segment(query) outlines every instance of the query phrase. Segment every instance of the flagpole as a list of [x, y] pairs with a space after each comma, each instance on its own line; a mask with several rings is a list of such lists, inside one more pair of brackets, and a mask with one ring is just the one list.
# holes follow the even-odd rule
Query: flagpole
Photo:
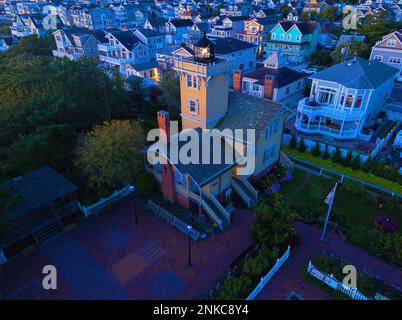
[[329, 219], [330, 214], [333, 204], [335, 197], [336, 189], [338, 184], [336, 183], [333, 191], [334, 193], [328, 208], [327, 214], [323, 230], [320, 241], [324, 241], [324, 237], [326, 230]]

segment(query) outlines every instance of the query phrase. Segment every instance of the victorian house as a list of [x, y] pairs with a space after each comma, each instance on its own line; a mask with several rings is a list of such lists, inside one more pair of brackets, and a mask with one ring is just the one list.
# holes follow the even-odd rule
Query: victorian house
[[356, 139], [369, 127], [376, 115], [384, 109], [384, 104], [391, 95], [393, 86], [398, 70], [376, 60], [370, 61], [357, 57], [349, 61], [335, 65], [311, 76], [312, 84], [310, 95], [299, 102], [297, 109], [297, 115], [295, 123], [295, 127], [298, 131], [309, 134], [318, 134], [341, 140]]
[[[229, 91], [229, 79], [230, 61], [215, 57], [215, 44], [204, 36], [194, 46], [194, 55], [189, 57], [175, 56], [174, 67], [179, 76], [180, 82], [182, 132], [174, 132], [171, 126], [169, 113], [163, 111], [158, 112], [157, 120], [161, 132], [165, 133], [158, 142], [146, 148], [146, 170], [154, 175], [159, 182], [164, 197], [173, 203], [178, 203], [187, 209], [194, 209], [201, 213], [205, 213], [222, 231], [230, 226], [234, 209], [231, 204], [234, 193], [249, 207], [258, 202], [258, 193], [250, 183], [267, 174], [280, 160], [280, 150], [283, 126], [285, 115], [282, 110], [281, 104], [235, 92]], [[173, 151], [177, 135], [198, 137], [199, 144], [198, 153], [194, 153], [197, 160], [185, 163], [180, 157], [176, 159]], [[244, 132], [231, 141], [227, 131], [237, 129], [255, 129], [255, 136], [248, 141]], [[203, 138], [206, 129], [220, 129], [213, 133], [212, 141]], [[180, 152], [188, 141], [181, 138], [177, 145], [176, 151]], [[243, 151], [250, 145], [255, 145], [255, 152], [249, 151], [245, 156]], [[245, 167], [245, 161], [256, 165], [250, 170], [242, 171]], [[159, 156], [163, 161], [147, 161]], [[203, 147], [209, 146], [208, 150]], [[228, 155], [232, 157], [227, 160]]]

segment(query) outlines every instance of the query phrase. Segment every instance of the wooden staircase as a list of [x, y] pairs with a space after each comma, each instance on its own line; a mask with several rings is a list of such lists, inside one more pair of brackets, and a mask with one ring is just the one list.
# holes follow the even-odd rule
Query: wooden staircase
[[247, 206], [249, 208], [253, 206], [258, 203], [258, 191], [254, 189], [248, 181], [244, 178], [240, 176], [236, 177], [233, 177], [231, 181], [232, 186], [236, 192]]

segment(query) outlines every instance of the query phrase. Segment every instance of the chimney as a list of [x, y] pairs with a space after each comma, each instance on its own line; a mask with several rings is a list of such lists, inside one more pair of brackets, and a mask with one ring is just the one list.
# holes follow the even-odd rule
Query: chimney
[[238, 92], [242, 92], [242, 77], [243, 79], [242, 71], [238, 70], [235, 70], [233, 74], [233, 91]]
[[275, 89], [277, 85], [277, 81], [275, 77], [268, 75], [266, 75], [264, 79], [264, 98], [271, 100], [273, 99], [274, 87]]
[[157, 119], [159, 130], [164, 132], [165, 133], [164, 135], [161, 131], [160, 134], [160, 141], [169, 144], [170, 140], [170, 116], [168, 112], [162, 110], [157, 112]]

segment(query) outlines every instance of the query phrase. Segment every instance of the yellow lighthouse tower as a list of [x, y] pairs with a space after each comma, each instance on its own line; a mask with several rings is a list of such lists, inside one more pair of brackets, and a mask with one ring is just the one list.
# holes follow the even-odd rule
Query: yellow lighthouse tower
[[174, 63], [174, 69], [180, 74], [181, 111], [182, 125], [183, 129], [194, 128], [211, 129], [224, 117], [227, 112], [228, 106], [229, 80], [229, 62], [227, 61], [215, 58], [214, 50], [215, 45], [208, 39], [204, 33], [203, 37], [194, 45], [194, 56], [190, 57], [176, 57]]

